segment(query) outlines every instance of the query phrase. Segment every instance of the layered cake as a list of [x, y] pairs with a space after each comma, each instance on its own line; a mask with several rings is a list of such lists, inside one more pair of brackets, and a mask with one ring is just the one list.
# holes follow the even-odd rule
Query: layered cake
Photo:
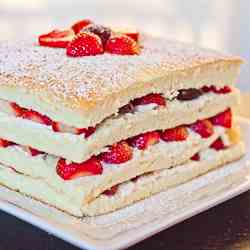
[[39, 42], [27, 40], [0, 43], [0, 183], [5, 186], [78, 217], [86, 215], [92, 216], [114, 211], [169, 188], [182, 184], [219, 167], [226, 167], [226, 163], [239, 159], [244, 153], [244, 145], [240, 137], [240, 132], [233, 119], [232, 109], [239, 101], [239, 92], [234, 86], [242, 62], [240, 58], [192, 45], [141, 34], [134, 30], [114, 29], [95, 24], [89, 20], [81, 20], [65, 31], [55, 30], [39, 37]]

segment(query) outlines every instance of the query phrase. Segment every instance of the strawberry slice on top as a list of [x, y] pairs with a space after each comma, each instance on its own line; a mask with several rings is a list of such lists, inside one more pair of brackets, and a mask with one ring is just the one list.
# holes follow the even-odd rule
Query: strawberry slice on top
[[46, 34], [40, 35], [38, 39], [39, 41], [40, 46], [54, 47], [59, 48], [66, 48], [69, 43], [70, 42], [72, 41], [75, 35], [74, 31], [72, 29], [66, 30], [60, 30], [56, 29]]

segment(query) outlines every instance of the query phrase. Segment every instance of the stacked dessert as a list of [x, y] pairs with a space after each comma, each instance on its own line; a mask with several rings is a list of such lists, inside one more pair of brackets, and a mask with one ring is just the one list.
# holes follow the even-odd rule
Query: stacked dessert
[[139, 34], [135, 31], [118, 31], [94, 24], [88, 20], [83, 20], [66, 31], [55, 30], [39, 37], [39, 45], [31, 41], [2, 42], [0, 46], [0, 183], [5, 186], [65, 211], [75, 216], [96, 215], [116, 210], [161, 191], [181, 184], [230, 162], [238, 159], [244, 154], [244, 146], [232, 118], [232, 107], [238, 103], [239, 93], [234, 84], [242, 62], [239, 58], [181, 43]]

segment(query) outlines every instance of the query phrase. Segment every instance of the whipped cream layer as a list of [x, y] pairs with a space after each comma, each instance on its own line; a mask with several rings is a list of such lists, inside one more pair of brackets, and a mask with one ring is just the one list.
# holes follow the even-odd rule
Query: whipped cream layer
[[132, 113], [128, 113], [110, 117], [101, 123], [93, 134], [87, 138], [82, 135], [78, 135], [67, 133], [60, 133], [54, 132], [50, 126], [43, 125], [29, 120], [11, 116], [4, 113], [0, 113], [0, 138], [12, 141], [18, 144], [30, 146], [44, 152], [65, 158], [65, 159], [80, 163], [81, 162], [88, 159], [91, 155], [98, 154], [102, 151], [105, 146], [110, 145], [121, 140], [149, 131], [161, 129], [165, 129], [175, 127], [184, 124], [191, 124], [197, 120], [213, 116], [238, 103], [239, 92], [235, 89], [231, 93], [220, 95], [212, 93], [207, 93], [192, 101], [183, 101], [173, 100], [167, 103], [166, 107], [155, 107], [146, 105], [142, 111], [140, 106], [138, 111]]

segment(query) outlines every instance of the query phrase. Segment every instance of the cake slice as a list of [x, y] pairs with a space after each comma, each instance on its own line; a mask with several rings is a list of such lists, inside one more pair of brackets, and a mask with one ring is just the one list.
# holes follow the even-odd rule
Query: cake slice
[[[242, 59], [191, 45], [143, 35], [139, 41], [133, 37], [117, 34], [106, 27], [101, 32], [97, 26], [90, 26], [86, 32], [82, 31], [72, 39], [72, 29], [66, 32], [54, 31], [39, 38], [40, 45], [54, 47], [66, 47], [66, 54], [64, 49], [43, 47], [28, 41], [0, 43], [0, 180], [1, 184], [49, 204], [76, 216], [97, 215], [115, 210], [168, 188], [181, 184], [242, 156], [244, 152], [244, 145], [238, 135], [239, 131], [233, 119], [232, 108], [239, 102], [239, 92], [234, 86]], [[121, 190], [128, 190], [130, 186], [134, 187], [128, 193]]]

